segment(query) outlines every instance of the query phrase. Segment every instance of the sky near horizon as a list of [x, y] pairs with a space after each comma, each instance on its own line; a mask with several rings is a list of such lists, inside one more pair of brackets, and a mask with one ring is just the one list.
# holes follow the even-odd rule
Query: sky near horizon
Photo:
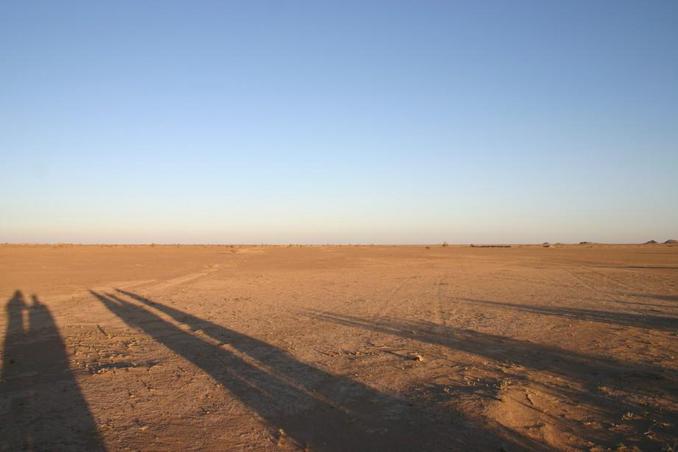
[[136, 1], [97, 2], [5, 1], [0, 6], [0, 242], [171, 243], [343, 243], [633, 242], [678, 239], [678, 1], [579, 1], [558, 2], [348, 1], [335, 2], [283, 1], [222, 2]]

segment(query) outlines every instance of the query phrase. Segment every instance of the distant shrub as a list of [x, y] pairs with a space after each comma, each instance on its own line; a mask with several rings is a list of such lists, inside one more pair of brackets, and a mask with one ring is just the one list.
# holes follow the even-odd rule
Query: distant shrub
[[441, 246], [443, 247], [447, 247], [449, 246], [447, 242], [445, 241], [444, 241]]

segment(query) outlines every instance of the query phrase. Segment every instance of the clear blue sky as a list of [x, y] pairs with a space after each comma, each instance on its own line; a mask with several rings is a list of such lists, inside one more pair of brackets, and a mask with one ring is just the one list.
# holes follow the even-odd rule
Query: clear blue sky
[[617, 242], [678, 239], [678, 1], [330, 2], [316, 1], [227, 2], [221, 1], [1, 2], [0, 13], [0, 242], [376, 243], [596, 241]]

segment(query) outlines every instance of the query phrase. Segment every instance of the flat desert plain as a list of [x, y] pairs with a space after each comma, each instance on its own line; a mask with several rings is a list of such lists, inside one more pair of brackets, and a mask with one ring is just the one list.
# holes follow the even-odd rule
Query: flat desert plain
[[3, 350], [0, 389], [0, 447], [4, 450], [428, 450], [675, 450], [678, 445], [678, 246], [658, 245], [632, 246], [578, 245], [495, 248], [400, 246], [6, 246], [0, 247], [0, 291], [5, 306], [0, 317]]

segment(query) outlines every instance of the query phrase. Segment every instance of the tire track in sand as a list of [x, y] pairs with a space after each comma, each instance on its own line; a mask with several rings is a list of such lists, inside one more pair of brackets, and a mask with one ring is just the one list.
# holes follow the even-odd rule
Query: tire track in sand
[[[198, 272], [194, 272], [175, 277], [170, 279], [159, 282], [152, 280], [148, 283], [127, 285], [117, 285], [116, 288], [130, 289], [134, 288], [136, 290], [143, 289], [144, 291], [155, 292], [164, 290], [198, 280], [219, 270], [219, 264], [214, 264], [209, 269]], [[104, 289], [103, 288], [96, 288], [97, 290]], [[105, 287], [109, 289], [110, 285]]]

